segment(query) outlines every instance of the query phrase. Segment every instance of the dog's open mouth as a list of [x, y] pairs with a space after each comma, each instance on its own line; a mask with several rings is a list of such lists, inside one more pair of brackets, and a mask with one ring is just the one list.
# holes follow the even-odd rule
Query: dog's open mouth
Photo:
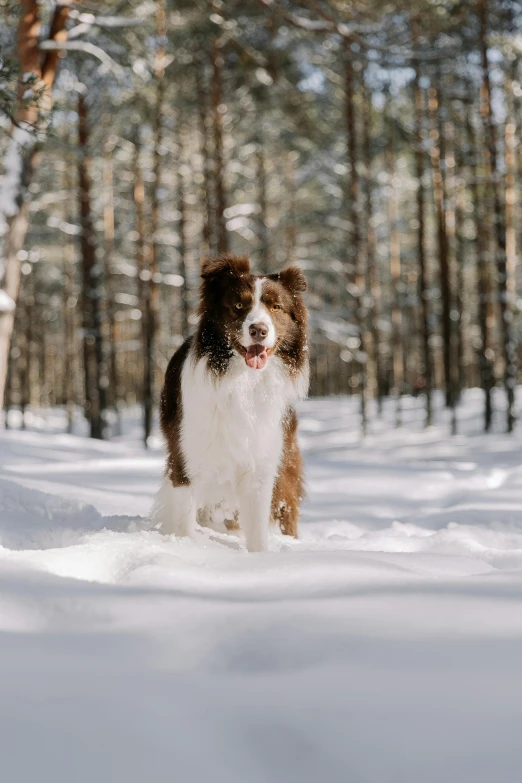
[[247, 365], [253, 369], [262, 369], [265, 367], [269, 353], [265, 346], [258, 344], [252, 344], [245, 350], [244, 357]]
[[238, 342], [234, 342], [234, 347], [238, 353], [242, 355], [248, 367], [259, 370], [265, 367], [268, 359], [272, 354], [276, 353], [279, 345], [279, 339], [273, 347], [267, 347], [260, 344], [253, 344], [246, 348]]

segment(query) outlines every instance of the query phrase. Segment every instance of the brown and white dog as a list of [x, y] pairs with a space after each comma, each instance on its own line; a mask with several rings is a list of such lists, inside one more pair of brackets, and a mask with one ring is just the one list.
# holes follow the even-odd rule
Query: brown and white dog
[[297, 440], [297, 420], [292, 402], [307, 395], [308, 381], [307, 314], [301, 294], [306, 288], [305, 278], [297, 266], [266, 276], [252, 275], [248, 258], [223, 255], [203, 262], [198, 327], [194, 336], [185, 341], [172, 358], [167, 369], [160, 407], [161, 428], [167, 444], [167, 462], [164, 482], [153, 507], [152, 518], [166, 534], [191, 535], [198, 523], [236, 520], [244, 531], [248, 551], [267, 551], [269, 522], [278, 522], [284, 534], [296, 536], [300, 502], [303, 494], [302, 463]]

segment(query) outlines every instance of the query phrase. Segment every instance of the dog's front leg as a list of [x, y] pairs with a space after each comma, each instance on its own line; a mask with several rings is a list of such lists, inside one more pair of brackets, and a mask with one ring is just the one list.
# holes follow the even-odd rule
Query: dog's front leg
[[271, 477], [256, 480], [254, 485], [242, 482], [239, 495], [239, 522], [245, 534], [248, 552], [268, 552], [268, 536], [271, 502], [274, 481]]
[[190, 485], [185, 485], [174, 487], [169, 478], [165, 477], [162, 486], [157, 494], [151, 514], [152, 522], [159, 528], [160, 532], [167, 535], [172, 534], [179, 536], [189, 536], [194, 533], [196, 526], [197, 507], [193, 489]]

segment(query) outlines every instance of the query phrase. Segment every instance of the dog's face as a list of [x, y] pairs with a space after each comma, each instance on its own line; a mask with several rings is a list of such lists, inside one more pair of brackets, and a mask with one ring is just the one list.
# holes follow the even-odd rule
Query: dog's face
[[296, 352], [301, 351], [305, 342], [306, 310], [300, 293], [306, 289], [306, 282], [303, 273], [296, 267], [291, 267], [279, 273], [264, 277], [251, 274], [249, 262], [246, 258], [226, 255], [216, 259], [204, 260], [202, 268], [202, 283], [199, 316], [211, 321], [214, 327], [226, 336], [232, 349], [243, 358], [247, 366], [253, 370], [263, 370], [272, 355], [279, 355], [288, 361], [295, 360]]

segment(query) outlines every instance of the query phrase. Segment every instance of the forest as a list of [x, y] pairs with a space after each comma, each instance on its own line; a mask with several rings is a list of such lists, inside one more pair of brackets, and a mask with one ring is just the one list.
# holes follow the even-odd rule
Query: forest
[[127, 406], [141, 405], [144, 444], [151, 433], [164, 372], [171, 355], [195, 326], [201, 258], [225, 252], [248, 255], [261, 274], [298, 262], [309, 281], [311, 395], [358, 395], [361, 432], [365, 433], [387, 397], [394, 400], [396, 425], [401, 426], [404, 395], [418, 396], [426, 426], [431, 424], [434, 392], [442, 390], [454, 434], [459, 428], [459, 401], [464, 388], [483, 389], [482, 427], [490, 431], [497, 387], [503, 388], [502, 427], [509, 432], [515, 428], [522, 284], [516, 262], [521, 239], [522, 156], [521, 7], [519, 0], [355, 0], [135, 0], [67, 3], [9, 0], [2, 4], [0, 81], [0, 389], [6, 427], [30, 424], [31, 408], [65, 407], [70, 429], [75, 409], [83, 410], [93, 438], [107, 438], [119, 432], [121, 413]]
[[[522, 276], [517, 262], [522, 234], [522, 0], [0, 0], [0, 770], [6, 783], [319, 783], [519, 783], [521, 776], [522, 676], [522, 428], [516, 403], [522, 404]], [[237, 258], [202, 264], [225, 253], [249, 257], [254, 273], [276, 279], [255, 281]], [[174, 353], [192, 333], [195, 341], [171, 363], [163, 396], [164, 375]], [[301, 400], [310, 356], [310, 395]], [[198, 316], [202, 270], [207, 278]]]

